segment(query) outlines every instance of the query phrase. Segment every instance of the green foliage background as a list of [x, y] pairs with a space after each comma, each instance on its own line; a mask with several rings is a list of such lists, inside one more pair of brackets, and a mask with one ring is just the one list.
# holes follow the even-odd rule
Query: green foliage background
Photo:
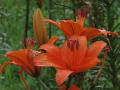
[[[74, 19], [74, 10], [72, 10], [76, 7], [80, 9], [83, 8], [88, 8], [89, 12], [86, 22], [85, 26], [88, 27], [104, 28], [107, 30], [116, 32], [120, 33], [120, 1], [118, 0], [83, 0], [84, 2], [78, 3], [77, 0], [66, 0], [69, 2], [65, 2], [65, 0], [55, 0], [52, 1], [52, 7], [53, 8], [49, 9], [49, 1], [51, 0], [43, 0], [42, 9], [42, 13], [43, 11], [44, 18], [49, 18], [49, 15], [51, 11], [52, 19], [59, 22], [60, 20], [65, 19]], [[25, 25], [26, 5], [26, 0], [0, 0], [0, 66], [5, 62], [9, 61], [7, 58], [3, 57], [6, 52], [6, 51], [22, 49], [22, 42], [21, 44], [24, 35]], [[99, 78], [98, 79], [97, 83], [94, 87], [93, 83], [93, 79], [98, 71], [100, 67], [100, 65], [94, 69], [87, 72], [86, 74], [86, 78], [82, 84], [81, 83], [80, 88], [82, 88], [82, 90], [120, 90], [119, 86], [117, 84], [117, 86], [114, 84], [119, 83], [120, 85], [120, 52], [119, 50], [120, 42], [119, 38], [111, 37], [111, 36], [107, 38], [109, 38], [111, 43], [111, 46], [114, 50], [114, 52], [110, 51], [108, 52], [108, 56], [106, 60], [107, 60], [103, 71]], [[55, 71], [57, 71], [53, 68], [43, 68], [43, 69], [39, 78], [37, 79], [31, 77], [24, 72], [24, 75], [27, 82], [31, 90], [46, 90], [45, 87], [49, 87], [50, 90], [57, 90], [58, 88], [55, 81]], [[18, 70], [21, 68], [14, 66], [16, 65], [10, 65], [5, 68], [4, 73], [3, 75], [0, 75], [0, 90], [26, 90], [26, 89], [19, 75]], [[37, 8], [36, 1], [34, 0], [30, 0], [30, 6], [29, 25], [28, 37], [33, 39], [33, 21], [32, 23], [33, 17], [33, 13], [36, 8]], [[52, 24], [52, 36], [58, 36], [60, 39], [64, 39], [63, 33], [56, 27], [55, 28]], [[101, 36], [100, 40], [103, 40], [107, 42], [107, 40], [102, 37]], [[49, 24], [47, 24], [47, 29], [49, 33]], [[103, 54], [103, 52], [100, 57], [102, 61]], [[116, 76], [118, 78], [117, 83], [115, 80]], [[90, 2], [89, 3], [89, 5], [86, 5], [85, 2]], [[117, 52], [115, 52], [115, 49], [117, 49]], [[88, 6], [91, 5], [92, 3], [92, 7]], [[75, 83], [75, 78], [74, 81]]]

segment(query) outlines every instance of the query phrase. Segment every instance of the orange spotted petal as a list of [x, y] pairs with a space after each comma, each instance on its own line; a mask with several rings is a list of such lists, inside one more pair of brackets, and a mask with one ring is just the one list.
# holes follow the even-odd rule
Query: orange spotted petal
[[83, 33], [85, 29], [83, 26], [79, 25], [79, 23], [75, 22], [73, 23], [73, 27], [72, 27], [74, 31], [74, 34], [77, 35], [81, 35], [82, 31]]
[[[7, 57], [15, 64], [21, 67], [31, 75], [34, 73], [34, 68], [32, 58], [31, 60], [29, 56], [30, 54], [28, 51], [30, 50], [26, 49], [22, 49], [24, 50], [14, 51], [10, 51], [6, 53], [6, 57]], [[28, 54], [29, 54], [29, 55], [28, 56]]]
[[67, 79], [69, 75], [73, 73], [73, 71], [67, 70], [62, 70], [58, 69], [56, 73], [56, 82], [59, 86], [60, 85]]
[[101, 51], [106, 45], [107, 44], [103, 41], [97, 41], [93, 43], [90, 47], [87, 52], [87, 55], [85, 56], [90, 57], [97, 57]]
[[85, 58], [83, 62], [82, 61], [80, 65], [72, 66], [72, 69], [77, 72], [82, 72], [92, 68], [98, 64], [100, 62], [98, 58], [94, 57], [89, 57]]
[[57, 47], [52, 44], [56, 43], [56, 41], [60, 40], [56, 37], [52, 37], [47, 43], [40, 46], [39, 49], [40, 50], [44, 50], [48, 51], [50, 49], [55, 48], [59, 48]]
[[57, 90], [66, 90], [66, 86], [64, 85], [62, 86]]
[[39, 50], [46, 50], [46, 52], [51, 52], [53, 50], [59, 50], [59, 47], [58, 47], [54, 45], [48, 44], [44, 44], [40, 46]]
[[86, 36], [81, 36], [78, 38], [79, 44], [78, 52], [75, 54], [77, 54], [76, 58], [77, 57], [75, 61], [77, 65], [78, 64], [81, 63], [83, 58], [84, 58], [86, 53], [87, 47], [87, 40]]
[[[69, 64], [69, 65], [78, 64], [79, 64], [84, 57], [86, 53], [87, 47], [87, 40], [85, 36], [79, 36], [81, 37], [77, 36], [72, 36], [69, 40], [64, 43], [61, 50], [62, 52], [62, 59], [65, 59], [63, 60]], [[78, 46], [76, 47], [75, 45], [76, 48], [72, 50], [71, 50], [73, 47], [74, 41], [76, 41], [76, 44], [74, 44]], [[69, 47], [69, 43], [70, 41], [71, 45]]]
[[[22, 49], [18, 51], [10, 51], [6, 53], [6, 57], [7, 57], [12, 61], [21, 65], [24, 65], [31, 69], [33, 68], [33, 66], [32, 59], [31, 61], [29, 57], [30, 53], [28, 53], [32, 51], [28, 51], [31, 49]], [[29, 54], [29, 55], [28, 56], [28, 54]]]
[[89, 28], [85, 30], [82, 34], [82, 35], [86, 35], [88, 40], [90, 40], [96, 38], [98, 36], [102, 35], [100, 31], [98, 29], [94, 28]]
[[71, 20], [62, 20], [61, 23], [61, 29], [64, 33], [67, 38], [68, 38], [72, 35], [74, 34], [73, 24], [75, 23]]
[[41, 53], [42, 54], [40, 54], [36, 56], [35, 55], [33, 62], [34, 60], [34, 65], [37, 66], [44, 66], [53, 67], [57, 67], [57, 66], [49, 62], [46, 55]]
[[45, 45], [40, 45], [42, 46], [38, 49], [42, 50], [46, 50], [46, 52], [48, 63], [49, 61], [52, 65], [60, 68], [65, 67], [65, 63], [61, 58], [60, 48], [56, 46], [47, 44], [43, 44]]
[[55, 43], [60, 39], [56, 37], [52, 37], [47, 43], [47, 44], [51, 44], [51, 45]]
[[64, 60], [65, 63], [71, 65], [73, 62], [72, 58], [73, 60], [73, 50], [72, 52], [70, 47], [72, 46], [69, 47], [68, 45], [68, 41], [66, 41], [62, 46], [61, 51], [61, 55], [62, 53], [61, 57], [63, 57], [60, 59]]
[[66, 66], [66, 64], [64, 60], [62, 59], [60, 51], [60, 48], [56, 49], [58, 48], [51, 48], [53, 49], [49, 49], [48, 53], [45, 54], [48, 56], [48, 60], [52, 63], [54, 64], [59, 68], [65, 68]]

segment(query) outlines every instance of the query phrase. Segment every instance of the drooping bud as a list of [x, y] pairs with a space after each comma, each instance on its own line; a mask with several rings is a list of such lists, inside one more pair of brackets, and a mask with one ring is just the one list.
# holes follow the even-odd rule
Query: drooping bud
[[33, 20], [33, 29], [34, 33], [37, 43], [38, 48], [41, 44], [43, 44], [47, 42], [47, 32], [46, 27], [43, 16], [41, 10], [37, 8], [34, 13]]

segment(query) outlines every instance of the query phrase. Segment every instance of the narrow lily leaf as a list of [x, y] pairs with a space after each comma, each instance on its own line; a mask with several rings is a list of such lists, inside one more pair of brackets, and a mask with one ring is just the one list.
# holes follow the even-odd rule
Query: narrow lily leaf
[[33, 20], [33, 29], [35, 37], [37, 42], [37, 46], [39, 47], [40, 45], [45, 43], [47, 40], [47, 36], [46, 25], [45, 25], [43, 16], [41, 10], [37, 8], [34, 13]]

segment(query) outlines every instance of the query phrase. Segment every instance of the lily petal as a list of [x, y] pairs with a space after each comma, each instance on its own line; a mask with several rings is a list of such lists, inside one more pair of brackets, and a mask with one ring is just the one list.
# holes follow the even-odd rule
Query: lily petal
[[66, 86], [64, 85], [63, 85], [57, 90], [66, 90]]
[[106, 45], [107, 44], [103, 41], [97, 41], [91, 45], [87, 52], [87, 55], [85, 56], [90, 57], [97, 57], [101, 51]]
[[52, 37], [47, 43], [47, 44], [51, 44], [52, 45], [58, 41], [60, 39], [56, 37]]
[[73, 71], [68, 70], [64, 70], [58, 69], [56, 73], [56, 82], [59, 86], [60, 85], [67, 79], [69, 75], [73, 73]]
[[73, 26], [74, 22], [71, 20], [62, 20], [61, 23], [61, 29], [64, 33], [67, 38], [68, 38], [74, 34], [74, 31]]
[[1, 68], [0, 73], [2, 73], [4, 69], [7, 65], [12, 64], [22, 67], [22, 69], [23, 69], [32, 76], [33, 75], [32, 72], [33, 71], [31, 71], [23, 65], [17, 64], [19, 63], [11, 62], [7, 62], [3, 64], [2, 64]]
[[89, 28], [85, 30], [82, 35], [86, 35], [88, 40], [91, 40], [97, 37], [98, 36], [102, 35], [102, 34], [98, 29], [94, 28]]
[[100, 32], [105, 36], [107, 36], [109, 34], [116, 36], [118, 36], [118, 33], [114, 32], [110, 32], [105, 30], [101, 30], [99, 29]]
[[[79, 64], [82, 60], [86, 53], [87, 47], [87, 40], [85, 36], [73, 36], [68, 40], [70, 41], [74, 41], [72, 42], [77, 41], [76, 45], [78, 46], [72, 51], [70, 49], [67, 44], [68, 42], [67, 40], [63, 45], [61, 50], [62, 54], [62, 60], [63, 58], [65, 62], [68, 63], [70, 64], [68, 65]], [[74, 42], [73, 44], [75, 44]], [[80, 60], [81, 58], [81, 61]]]
[[[78, 86], [72, 85], [67, 89], [70, 90], [80, 90], [80, 88], [76, 87]], [[66, 90], [66, 86], [64, 84], [63, 86], [58, 89], [60, 90]]]
[[36, 56], [35, 55], [33, 62], [34, 60], [34, 65], [37, 66], [45, 66], [52, 67], [57, 66], [49, 62], [46, 55], [44, 54], [40, 54]]
[[[79, 48], [78, 49], [77, 56], [78, 56], [75, 62], [77, 63], [75, 64], [80, 64], [82, 61], [86, 53], [87, 47], [87, 40], [86, 36], [81, 36], [78, 38], [79, 44]], [[81, 59], [81, 60], [80, 61], [80, 59]]]
[[60, 40], [56, 37], [52, 37], [47, 43], [40, 46], [39, 50], [46, 50], [48, 53], [49, 48], [51, 50], [53, 48], [58, 48], [58, 47], [53, 45], [55, 42], [56, 44], [56, 41]]
[[48, 19], [44, 19], [44, 22], [47, 22], [55, 25], [59, 28], [61, 28], [60, 24], [52, 20]]
[[109, 32], [107, 33], [115, 36], [118, 36], [118, 33], [114, 32]]
[[76, 87], [78, 86], [72, 85], [71, 85], [68, 90], [80, 90], [80, 88]]
[[82, 26], [78, 24], [80, 23], [74, 22], [73, 24], [74, 34], [77, 35], [81, 35], [81, 33], [85, 31], [85, 28]]
[[92, 68], [97, 65], [100, 61], [98, 58], [94, 57], [86, 57], [88, 58], [84, 59], [84, 63], [83, 61], [80, 65], [76, 66], [72, 66], [72, 69], [77, 72], [82, 72]]
[[[30, 69], [33, 69], [34, 67], [32, 61], [29, 61], [30, 59], [28, 55], [29, 52], [30, 53], [29, 49], [22, 49], [18, 51], [9, 51], [6, 53], [6, 57], [8, 57], [11, 61], [16, 63], [20, 65], [23, 65]], [[29, 55], [30, 55], [31, 54], [29, 54]], [[29, 58], [29, 59], [28, 60], [28, 58]]]
[[1, 68], [0, 73], [2, 73], [5, 67], [10, 64], [14, 64], [11, 62], [7, 62], [3, 64], [2, 64]]
[[[60, 48], [56, 46], [47, 44], [45, 44], [43, 45], [38, 49], [41, 49], [46, 50], [47, 61], [46, 61], [45, 60], [43, 61], [41, 61], [39, 61], [43, 63], [44, 62], [44, 61], [46, 62], [47, 62], [46, 65], [50, 62], [51, 63], [50, 67], [51, 65], [54, 66], [59, 67], [60, 68], [65, 67], [65, 63], [61, 58]], [[39, 58], [39, 60], [40, 60], [40, 59]], [[48, 64], [48, 66], [49, 66], [49, 65]]]
[[[29, 61], [31, 60], [29, 56], [28, 57], [28, 53], [30, 53], [29, 50], [27, 49], [22, 50], [24, 49], [17, 51], [10, 51], [6, 53], [6, 57], [7, 57], [16, 65], [20, 66], [21, 67], [31, 75], [32, 75], [35, 69], [33, 65], [33, 61]], [[32, 54], [29, 54], [30, 55]], [[31, 57], [32, 57], [33, 56], [31, 56]]]

